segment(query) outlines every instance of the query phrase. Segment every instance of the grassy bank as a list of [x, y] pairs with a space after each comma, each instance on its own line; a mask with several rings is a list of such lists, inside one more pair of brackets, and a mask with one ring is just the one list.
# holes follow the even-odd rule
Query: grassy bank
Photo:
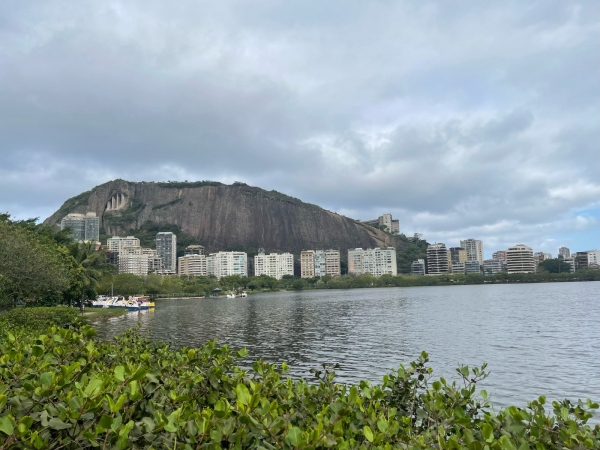
[[125, 315], [128, 311], [124, 308], [87, 308], [82, 316], [89, 321], [92, 322], [102, 319], [107, 318], [117, 317]]
[[[385, 376], [380, 384], [339, 385], [335, 383], [333, 368], [325, 366], [311, 382], [286, 378], [287, 365], [270, 365], [258, 360], [250, 371], [235, 366], [237, 358], [247, 355], [243, 350], [236, 353], [213, 342], [199, 348], [172, 349], [167, 343], [151, 341], [133, 332], [125, 333], [109, 343], [95, 340], [95, 329], [82, 323], [76, 314], [55, 310], [59, 315], [53, 319], [51, 308], [32, 310], [0, 316], [0, 449], [29, 448], [211, 449], [234, 448], [276, 449], [280, 448], [311, 449], [330, 448], [485, 449], [600, 448], [600, 427], [586, 424], [597, 405], [590, 403], [554, 402], [549, 413], [544, 410], [545, 399], [541, 397], [524, 406], [492, 411], [485, 392], [477, 390], [477, 383], [487, 376], [484, 368], [458, 368], [461, 383], [451, 383], [442, 378], [434, 380], [425, 352], [419, 360]], [[33, 319], [39, 312], [44, 318], [23, 325], [23, 314]]]

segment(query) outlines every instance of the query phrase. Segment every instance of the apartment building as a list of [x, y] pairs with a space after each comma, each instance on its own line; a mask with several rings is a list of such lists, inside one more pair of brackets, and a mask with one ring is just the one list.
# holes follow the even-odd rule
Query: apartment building
[[187, 246], [184, 251], [184, 255], [205, 255], [205, 247], [201, 245], [193, 244]]
[[327, 275], [335, 276], [341, 274], [340, 261], [340, 251], [331, 249], [329, 250], [310, 250], [302, 251], [300, 255], [301, 278], [321, 277]]
[[482, 269], [482, 265], [477, 260], [473, 260], [471, 261], [467, 261], [464, 263], [465, 267], [465, 274], [469, 275], [470, 274], [479, 274], [480, 276]]
[[226, 276], [238, 275], [244, 277], [248, 276], [248, 258], [246, 252], [239, 252], [234, 251], [230, 252], [223, 252], [213, 253], [206, 257], [207, 274], [212, 275], [219, 279]]
[[507, 251], [503, 250], [498, 250], [492, 254], [492, 258], [493, 260], [502, 261], [506, 262], [507, 258]]
[[587, 250], [582, 252], [577, 252], [573, 254], [574, 263], [575, 269], [576, 271], [583, 270], [588, 268], [588, 254]]
[[67, 228], [71, 228], [71, 236], [75, 242], [85, 241], [98, 242], [99, 240], [99, 219], [95, 212], [89, 212], [85, 214], [78, 214], [74, 213], [66, 215], [61, 221], [61, 230]]
[[163, 274], [177, 274], [176, 269], [177, 259], [176, 255], [177, 251], [177, 238], [175, 234], [171, 232], [159, 232], [156, 236], [156, 248], [157, 254], [162, 260], [162, 267], [160, 272]]
[[178, 275], [180, 276], [184, 275], [189, 276], [208, 276], [207, 265], [207, 259], [206, 255], [201, 254], [197, 254], [191, 253], [178, 258]]
[[311, 278], [315, 276], [315, 252], [316, 251], [312, 250], [301, 251], [300, 258], [301, 274], [301, 278]]
[[435, 244], [429, 245], [427, 249], [427, 275], [440, 275], [449, 273], [450, 261], [450, 255], [444, 243], [436, 243]]
[[399, 224], [399, 220], [394, 220], [391, 214], [384, 214], [378, 218], [378, 224], [380, 228], [385, 227], [385, 231], [394, 234], [399, 234], [400, 230]]
[[562, 246], [564, 247], [560, 247], [558, 251], [558, 258], [563, 260], [571, 257], [570, 249], [569, 248]]
[[500, 273], [504, 271], [504, 264], [503, 260], [497, 259], [490, 259], [488, 260], [484, 260], [483, 269], [483, 274], [487, 276], [494, 275]]
[[471, 239], [461, 240], [459, 245], [466, 250], [467, 254], [467, 261], [478, 261], [481, 266], [484, 260], [484, 253], [482, 240]]
[[465, 266], [466, 262], [453, 262], [451, 265], [450, 270], [452, 274], [463, 274], [463, 276], [466, 272], [466, 270]]
[[149, 274], [149, 260], [148, 255], [144, 254], [141, 247], [137, 246], [130, 247], [123, 247], [119, 250], [118, 259], [118, 269], [119, 273], [125, 273], [143, 276]]
[[461, 247], [451, 247], [449, 250], [450, 254], [451, 264], [453, 265], [457, 263], [463, 263], [467, 261], [467, 253], [465, 248]]
[[517, 246], [511, 247], [507, 250], [507, 271], [509, 274], [514, 273], [535, 273], [536, 267], [532, 249], [524, 244], [517, 244]]
[[416, 259], [411, 265], [411, 274], [414, 275], [425, 275], [426, 271], [425, 259]]
[[282, 279], [283, 276], [288, 275], [294, 276], [294, 259], [292, 254], [287, 252], [282, 254], [274, 253], [266, 254], [262, 252], [254, 257], [254, 272], [255, 276], [266, 275], [278, 279]]
[[348, 250], [348, 269], [349, 273], [358, 274], [362, 274], [369, 273], [375, 276], [380, 276], [386, 274], [397, 275], [397, 265], [395, 248], [391, 247], [384, 249], [378, 248], [368, 249], [357, 248]]
[[597, 268], [600, 264], [600, 250], [591, 250], [587, 252], [588, 256], [588, 268]]

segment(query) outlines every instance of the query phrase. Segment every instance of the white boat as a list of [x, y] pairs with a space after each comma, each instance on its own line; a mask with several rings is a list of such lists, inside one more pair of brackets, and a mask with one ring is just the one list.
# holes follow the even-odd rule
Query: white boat
[[234, 293], [227, 293], [226, 296], [226, 298], [234, 298], [236, 297]]

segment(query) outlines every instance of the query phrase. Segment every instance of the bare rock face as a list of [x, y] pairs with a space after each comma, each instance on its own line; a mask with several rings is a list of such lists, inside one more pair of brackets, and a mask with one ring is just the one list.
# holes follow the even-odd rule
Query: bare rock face
[[378, 229], [275, 191], [268, 191], [240, 183], [225, 185], [217, 182], [173, 183], [133, 182], [115, 180], [96, 187], [66, 201], [61, 208], [43, 223], [56, 226], [66, 214], [94, 212], [99, 216], [101, 225], [107, 234], [122, 236], [134, 232], [143, 224], [150, 221], [160, 225], [176, 225], [186, 234], [196, 239], [210, 251], [234, 248], [246, 249], [263, 247], [267, 251], [288, 251], [296, 253], [306, 249], [339, 249], [344, 258], [347, 249], [359, 247], [366, 248], [393, 246], [403, 246], [404, 243]]

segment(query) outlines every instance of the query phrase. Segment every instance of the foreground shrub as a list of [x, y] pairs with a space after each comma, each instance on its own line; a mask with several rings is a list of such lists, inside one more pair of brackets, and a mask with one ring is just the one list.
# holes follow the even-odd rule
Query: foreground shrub
[[45, 331], [52, 325], [63, 327], [81, 323], [81, 316], [78, 309], [66, 307], [30, 307], [26, 308], [16, 308], [0, 314], [0, 329], [6, 330], [10, 327], [17, 327], [24, 328], [31, 332], [37, 331], [41, 333]]
[[478, 449], [599, 448], [600, 428], [586, 424], [597, 405], [590, 403], [554, 402], [552, 415], [545, 412], [543, 396], [523, 408], [511, 407], [496, 414], [490, 411], [485, 394], [476, 395], [476, 383], [486, 377], [485, 369], [460, 368], [461, 384], [450, 383], [443, 379], [432, 382], [425, 352], [419, 360], [385, 377], [379, 386], [364, 382], [354, 386], [337, 385], [330, 367], [315, 372], [316, 382], [295, 381], [284, 376], [286, 365], [276, 366], [258, 361], [250, 372], [236, 367], [233, 352], [212, 342], [200, 348], [171, 349], [168, 344], [152, 341], [130, 330], [109, 343], [96, 341], [93, 327], [84, 326], [80, 329], [52, 327], [43, 334], [21, 330], [19, 335], [5, 330], [0, 340], [0, 448], [72, 449], [87, 448], [158, 448], [180, 449], [263, 448], [337, 448], [346, 449], [369, 448], [463, 448]]

